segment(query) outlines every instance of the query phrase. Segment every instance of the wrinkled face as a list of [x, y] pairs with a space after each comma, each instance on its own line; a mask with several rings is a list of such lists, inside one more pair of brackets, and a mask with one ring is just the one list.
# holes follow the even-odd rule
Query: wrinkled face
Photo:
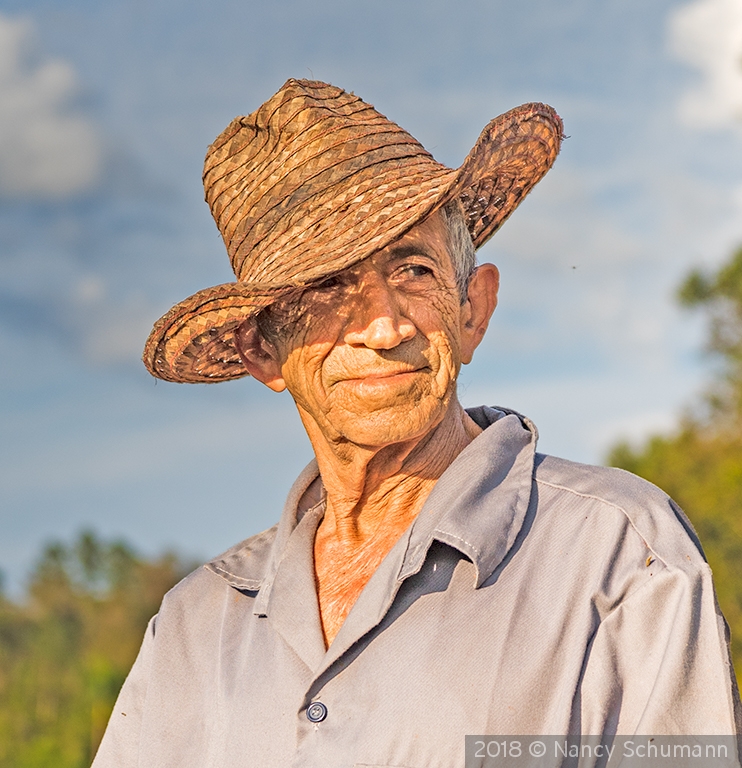
[[455, 392], [455, 382], [462, 362], [468, 362], [473, 350], [461, 349], [461, 329], [468, 303], [461, 303], [449, 252], [443, 216], [436, 212], [397, 241], [358, 264], [304, 291], [300, 296], [273, 305], [259, 323], [274, 350], [281, 375], [304, 417], [310, 416], [328, 438], [368, 446], [382, 446], [422, 436], [440, 422]]

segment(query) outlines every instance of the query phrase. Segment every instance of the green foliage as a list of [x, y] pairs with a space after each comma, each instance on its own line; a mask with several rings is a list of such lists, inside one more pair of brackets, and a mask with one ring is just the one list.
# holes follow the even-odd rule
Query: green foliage
[[149, 618], [156, 613], [163, 594], [184, 575], [184, 566], [171, 554], [149, 561], [138, 558], [125, 543], [102, 543], [93, 533], [86, 532], [70, 547], [57, 543], [47, 546], [33, 573], [26, 602], [18, 606], [0, 594], [0, 767], [19, 768], [87, 768], [91, 762], [119, 690], [133, 662]]
[[694, 270], [679, 288], [678, 297], [683, 306], [702, 309], [708, 315], [709, 331], [706, 349], [721, 364], [705, 396], [706, 408], [695, 408], [695, 416], [686, 418], [674, 434], [652, 437], [641, 447], [633, 448], [624, 443], [615, 446], [608, 457], [608, 464], [629, 470], [653, 482], [672, 496], [685, 511], [698, 532], [714, 575], [720, 606], [730, 625], [732, 636], [732, 652], [738, 677], [742, 678], [742, 247], [715, 274], [707, 275]]
[[717, 428], [727, 427], [739, 432], [742, 415], [742, 247], [733, 254], [730, 260], [713, 275], [706, 275], [697, 270], [692, 271], [678, 290], [678, 298], [681, 304], [690, 308], [702, 308], [709, 316], [709, 332], [706, 349], [722, 365], [719, 373], [709, 390], [706, 398]]

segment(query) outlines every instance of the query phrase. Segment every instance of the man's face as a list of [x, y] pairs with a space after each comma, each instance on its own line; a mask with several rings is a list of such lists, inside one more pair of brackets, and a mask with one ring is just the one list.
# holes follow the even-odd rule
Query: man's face
[[304, 291], [300, 296], [274, 304], [261, 324], [267, 331], [267, 341], [273, 348], [282, 379], [305, 417], [311, 417], [328, 439], [372, 447], [387, 445], [422, 436], [440, 422], [455, 392], [455, 383], [461, 364], [470, 360], [472, 350], [462, 349], [461, 329], [468, 313], [468, 303], [461, 304], [442, 215], [438, 211], [390, 245], [356, 265]]

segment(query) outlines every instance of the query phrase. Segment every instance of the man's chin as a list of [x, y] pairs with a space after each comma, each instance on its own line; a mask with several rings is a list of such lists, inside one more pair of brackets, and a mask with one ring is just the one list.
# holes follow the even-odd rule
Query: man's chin
[[349, 413], [341, 431], [346, 440], [358, 446], [373, 448], [379, 448], [422, 438], [439, 424], [443, 416], [445, 408], [443, 401], [431, 398], [429, 403], [411, 400], [392, 404], [388, 404], [371, 411]]

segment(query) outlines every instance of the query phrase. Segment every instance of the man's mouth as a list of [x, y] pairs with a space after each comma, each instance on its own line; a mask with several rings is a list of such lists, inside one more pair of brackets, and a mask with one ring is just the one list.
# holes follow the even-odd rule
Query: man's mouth
[[424, 366], [419, 368], [412, 368], [408, 367], [365, 372], [361, 374], [343, 379], [343, 381], [350, 383], [361, 383], [365, 382], [372, 383], [376, 381], [391, 380], [397, 380], [414, 375], [423, 371], [429, 370], [428, 366]]

